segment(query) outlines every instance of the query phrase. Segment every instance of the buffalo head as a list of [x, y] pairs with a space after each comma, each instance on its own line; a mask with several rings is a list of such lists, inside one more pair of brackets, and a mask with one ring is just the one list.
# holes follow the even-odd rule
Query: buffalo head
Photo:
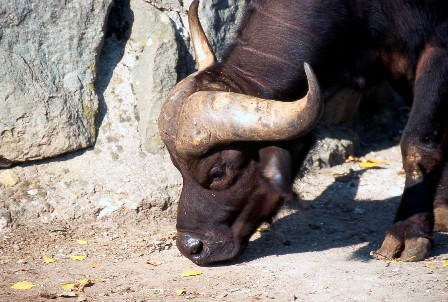
[[213, 82], [207, 75], [215, 60], [197, 17], [198, 2], [194, 1], [189, 11], [191, 35], [195, 50], [199, 71], [180, 82], [170, 92], [162, 108], [159, 120], [159, 130], [174, 163], [183, 176], [183, 186], [178, 207], [177, 228], [178, 232], [177, 245], [181, 253], [199, 265], [203, 265], [232, 259], [240, 253], [256, 229], [262, 222], [270, 220], [283, 200], [293, 197], [291, 189], [294, 156], [287, 142], [294, 140], [294, 150], [303, 148], [300, 138], [313, 129], [321, 115], [323, 107], [316, 78], [309, 66], [305, 64], [309, 88], [308, 93], [304, 98], [290, 102], [270, 100], [228, 91], [230, 89], [220, 82]]

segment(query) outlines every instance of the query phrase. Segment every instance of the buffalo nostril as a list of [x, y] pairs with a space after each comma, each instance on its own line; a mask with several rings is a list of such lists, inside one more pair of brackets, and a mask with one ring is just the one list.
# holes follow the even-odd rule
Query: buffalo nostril
[[188, 248], [191, 255], [196, 255], [202, 252], [203, 248], [203, 242], [197, 238], [191, 237], [187, 240], [187, 248]]
[[178, 239], [178, 246], [180, 250], [185, 256], [189, 256], [192, 255], [192, 256], [200, 254], [203, 250], [204, 246], [203, 242], [197, 237], [189, 234], [182, 234]]

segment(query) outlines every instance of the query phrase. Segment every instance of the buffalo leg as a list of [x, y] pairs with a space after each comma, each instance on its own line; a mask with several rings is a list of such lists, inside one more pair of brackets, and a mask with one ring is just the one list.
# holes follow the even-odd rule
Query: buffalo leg
[[436, 196], [434, 202], [434, 231], [439, 232], [448, 232], [448, 162], [445, 163], [442, 176], [437, 188]]
[[[414, 89], [414, 100], [409, 119], [404, 131], [401, 143], [403, 165], [406, 175], [405, 187], [397, 214], [394, 223], [387, 233], [383, 244], [375, 254], [379, 258], [399, 258], [403, 260], [416, 261], [423, 260], [429, 256], [432, 246], [432, 235], [434, 224], [433, 204], [438, 185], [446, 177], [441, 177], [446, 156], [447, 139], [448, 93], [448, 50], [441, 48], [428, 46], [423, 53], [418, 64]], [[438, 208], [445, 212], [446, 200]]]

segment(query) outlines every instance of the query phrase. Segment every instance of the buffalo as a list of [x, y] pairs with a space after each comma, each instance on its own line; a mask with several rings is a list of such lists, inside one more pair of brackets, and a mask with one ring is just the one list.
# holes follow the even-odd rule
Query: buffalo
[[417, 261], [427, 258], [431, 252], [433, 231], [448, 231], [448, 4], [445, 0], [253, 0], [234, 42], [227, 49], [221, 61], [217, 62], [198, 19], [198, 1], [194, 0], [189, 11], [190, 32], [199, 70], [177, 84], [167, 96], [159, 117], [159, 130], [173, 163], [182, 174], [183, 186], [178, 206], [177, 229], [177, 245], [181, 253], [200, 266], [233, 259], [240, 254], [259, 225], [273, 217], [283, 202], [295, 198], [292, 183], [314, 141], [313, 130], [318, 123], [327, 100], [346, 87], [362, 92], [386, 80], [412, 107], [400, 143], [406, 180], [396, 217], [375, 257], [391, 259], [396, 258]]

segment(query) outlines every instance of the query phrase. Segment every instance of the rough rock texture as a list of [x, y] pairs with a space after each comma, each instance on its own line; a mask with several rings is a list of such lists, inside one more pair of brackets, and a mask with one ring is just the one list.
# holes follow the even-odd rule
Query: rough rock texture
[[[136, 102], [132, 87], [132, 71], [141, 52], [138, 44], [122, 37], [129, 37], [129, 33], [122, 29], [133, 27], [132, 17], [128, 25], [120, 20], [109, 30], [98, 59], [96, 89], [99, 96], [99, 111], [98, 118], [99, 130], [97, 140], [93, 148], [77, 151], [54, 158], [18, 165], [7, 170], [17, 175], [20, 181], [10, 188], [0, 184], [0, 226], [44, 224], [69, 225], [74, 226], [84, 223], [94, 223], [115, 228], [137, 224], [149, 228], [167, 221], [172, 222], [175, 216], [175, 205], [180, 191], [181, 181], [178, 173], [166, 155], [150, 154], [141, 150], [137, 120], [134, 112]], [[129, 3], [123, 6], [126, 14], [130, 14]]]
[[131, 1], [131, 8], [134, 14], [134, 20], [130, 40], [134, 45], [138, 53], [138, 59], [132, 73], [133, 88], [137, 102], [137, 106], [139, 121], [139, 131], [141, 143], [144, 150], [154, 153], [161, 151], [164, 145], [160, 138], [157, 124], [159, 113], [165, 97], [169, 91], [177, 82], [178, 48], [174, 29], [171, 21], [165, 13], [161, 12], [152, 6], [140, 1]]
[[331, 167], [343, 163], [349, 156], [354, 154], [358, 143], [357, 135], [351, 130], [346, 127], [333, 125], [332, 127], [322, 127], [317, 130], [317, 142], [306, 158], [302, 170], [302, 174], [309, 171], [314, 171], [318, 169]]
[[94, 144], [96, 135], [95, 118], [98, 107], [98, 101], [94, 89], [95, 69], [97, 52], [102, 42], [104, 21], [113, 0], [78, 0], [67, 2], [55, 0], [47, 1], [26, 1], [4, 0], [0, 2], [0, 88], [0, 165], [4, 166], [11, 162], [19, 162], [43, 158], [86, 147]]
[[343, 163], [348, 156], [354, 155], [355, 151], [359, 146], [358, 137], [354, 129], [356, 119], [359, 105], [363, 96], [352, 89], [345, 89], [336, 94], [333, 98], [326, 102], [323, 115], [316, 132], [318, 141], [305, 160], [305, 170], [313, 170], [319, 168], [328, 168]]
[[[213, 47], [219, 56], [229, 42], [231, 42], [235, 34], [236, 30], [241, 23], [245, 10], [252, 0], [244, 0], [240, 1], [234, 0], [229, 0], [225, 1], [219, 0], [208, 0], [206, 1], [201, 1], [199, 11], [201, 23]], [[185, 40], [188, 45], [189, 41], [188, 24], [187, 12], [192, 0], [181, 1], [177, 0], [144, 0], [159, 9], [167, 13], [174, 22], [179, 33]]]
[[[152, 153], [162, 152], [163, 144], [158, 133], [157, 120], [164, 98], [177, 81], [185, 77], [194, 70], [193, 56], [189, 38], [187, 11], [192, 1], [161, 0], [157, 1], [151, 0], [144, 0], [152, 5], [143, 5], [142, 1], [131, 1], [131, 8], [134, 14], [134, 21], [131, 38], [141, 50], [141, 54], [138, 58], [136, 65], [133, 71], [133, 86], [137, 101], [137, 112], [139, 119], [139, 130], [141, 142], [143, 149]], [[227, 44], [231, 42], [236, 29], [239, 25], [246, 7], [249, 1], [201, 1], [200, 18], [206, 32], [219, 57]]]
[[251, 0], [233, 0], [223, 1], [215, 0], [213, 1], [201, 1], [200, 13], [199, 17], [212, 46], [215, 50], [217, 57], [220, 58], [225, 47], [231, 43], [242, 20], [247, 7]]

